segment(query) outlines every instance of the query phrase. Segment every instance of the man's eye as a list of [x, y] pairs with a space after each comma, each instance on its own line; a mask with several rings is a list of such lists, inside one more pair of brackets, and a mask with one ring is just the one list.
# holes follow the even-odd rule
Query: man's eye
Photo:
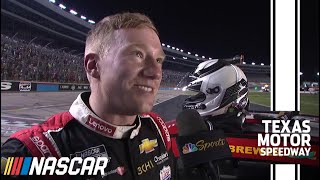
[[157, 60], [156, 58], [156, 62], [162, 64], [164, 60], [165, 59], [158, 58]]
[[140, 51], [136, 51], [135, 54], [137, 56], [140, 58], [143, 58], [143, 53]]

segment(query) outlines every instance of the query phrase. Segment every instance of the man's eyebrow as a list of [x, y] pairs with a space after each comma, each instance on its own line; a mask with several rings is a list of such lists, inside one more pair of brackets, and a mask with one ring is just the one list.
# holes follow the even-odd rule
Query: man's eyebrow
[[144, 47], [142, 45], [138, 44], [131, 44], [123, 46], [126, 48], [124, 49], [131, 49], [129, 48], [140, 47], [138, 48]]
[[[128, 48], [135, 47], [145, 48], [149, 47], [144, 44], [136, 43], [132, 43], [134, 44], [130, 44], [126, 47]], [[162, 47], [159, 54], [159, 56], [160, 56], [164, 58], [166, 57], [166, 55], [163, 50]]]
[[163, 50], [161, 50], [160, 55], [161, 56], [162, 56], [164, 60], [166, 57], [166, 55]]

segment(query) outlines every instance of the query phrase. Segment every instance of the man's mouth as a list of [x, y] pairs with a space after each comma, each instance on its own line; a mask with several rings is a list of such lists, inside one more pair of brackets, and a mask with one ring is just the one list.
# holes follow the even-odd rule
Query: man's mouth
[[138, 88], [146, 92], [152, 92], [153, 90], [153, 88], [149, 86], [141, 85], [136, 85]]

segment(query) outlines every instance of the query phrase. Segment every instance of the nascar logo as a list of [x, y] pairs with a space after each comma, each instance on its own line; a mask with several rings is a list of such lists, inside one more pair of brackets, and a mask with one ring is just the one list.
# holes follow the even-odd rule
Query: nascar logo
[[35, 157], [10, 157], [6, 158], [2, 157], [1, 160], [1, 174], [6, 175], [55, 175], [53, 174], [60, 175], [68, 174], [71, 175], [97, 175], [99, 171], [101, 175], [105, 174], [104, 170], [107, 166], [109, 159], [108, 157], [96, 157], [98, 158], [90, 157], [84, 158], [77, 157], [73, 158], [63, 157], [58, 159], [54, 157], [49, 157], [47, 158], [43, 157], [39, 158]]

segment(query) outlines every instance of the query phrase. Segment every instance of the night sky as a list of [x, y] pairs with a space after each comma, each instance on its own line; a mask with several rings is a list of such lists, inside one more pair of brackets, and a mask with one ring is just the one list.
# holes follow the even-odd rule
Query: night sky
[[[223, 58], [232, 57], [238, 54], [244, 54], [246, 63], [254, 62], [257, 64], [263, 63], [270, 64], [270, 0], [229, 0], [211, 1], [207, 0], [199, 1], [174, 1], [130, 0], [78, 0], [74, 1], [70, 0], [55, 0], [59, 3], [62, 3], [78, 12], [97, 22], [105, 16], [119, 12], [140, 12], [148, 15], [154, 22], [160, 33], [160, 38], [163, 43], [182, 49], [186, 52], [190, 51], [193, 54], [197, 53], [201, 56], [216, 58]], [[318, 0], [301, 0], [301, 72], [303, 72], [302, 80], [319, 80], [315, 73], [319, 72], [319, 11], [319, 4]]]

